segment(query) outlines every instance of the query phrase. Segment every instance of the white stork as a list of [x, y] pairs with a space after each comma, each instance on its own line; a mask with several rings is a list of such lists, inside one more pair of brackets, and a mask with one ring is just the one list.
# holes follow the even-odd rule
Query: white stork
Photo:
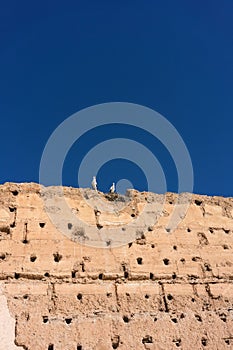
[[110, 193], [114, 193], [115, 191], [115, 183], [113, 182], [112, 186], [111, 186], [109, 191]]
[[94, 175], [91, 183], [92, 189], [95, 189], [93, 190], [97, 191], [97, 183], [96, 178]]

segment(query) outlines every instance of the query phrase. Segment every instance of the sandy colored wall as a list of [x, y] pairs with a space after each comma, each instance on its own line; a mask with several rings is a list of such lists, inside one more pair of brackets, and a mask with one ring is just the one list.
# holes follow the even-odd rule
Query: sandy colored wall
[[[84, 224], [85, 232], [84, 244], [66, 235], [54, 226], [45, 210], [45, 203], [39, 184], [16, 184], [6, 183], [0, 187], [0, 284], [1, 288], [0, 301], [1, 305], [0, 320], [0, 350], [13, 349], [47, 350], [164, 349], [233, 349], [233, 198], [213, 197], [193, 195], [187, 212], [175, 230], [170, 232], [165, 229], [174, 209], [177, 195], [168, 193], [160, 216], [155, 205], [161, 201], [161, 197], [152, 194], [153, 199], [147, 219], [143, 211], [148, 203], [148, 194], [132, 191], [130, 201], [116, 212], [106, 212], [111, 205], [111, 201], [102, 194], [98, 194], [105, 204], [99, 210], [95, 191], [64, 188], [64, 195], [69, 206]], [[98, 248], [87, 243], [91, 241], [87, 225], [95, 234], [106, 228], [115, 227], [113, 234], [118, 237], [118, 227], [125, 227], [120, 236], [135, 234], [135, 239], [119, 247], [111, 247], [111, 241], [106, 241], [106, 248]], [[158, 220], [152, 227], [150, 220], [156, 215]], [[85, 196], [90, 200], [88, 205]]]

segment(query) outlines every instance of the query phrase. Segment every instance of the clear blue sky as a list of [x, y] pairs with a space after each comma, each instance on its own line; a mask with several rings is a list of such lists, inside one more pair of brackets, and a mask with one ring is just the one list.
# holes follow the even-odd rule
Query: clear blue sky
[[[52, 131], [67, 117], [81, 109], [99, 103], [115, 101], [131, 102], [147, 106], [159, 112], [173, 124], [183, 138], [189, 150], [193, 164], [195, 181], [194, 192], [213, 195], [233, 196], [233, 140], [233, 2], [229, 0], [196, 1], [136, 0], [112, 1], [106, 0], [94, 1], [12, 1], [0, 2], [0, 104], [1, 126], [0, 149], [1, 159], [0, 184], [7, 181], [20, 182], [38, 182], [39, 163], [44, 146]], [[101, 170], [101, 189], [105, 191], [104, 182], [105, 177], [121, 178], [123, 170], [130, 178], [130, 173], [138, 174], [136, 188], [143, 189], [143, 175], [132, 164], [118, 163], [107, 164]], [[162, 165], [167, 178], [168, 190], [177, 191], [176, 171], [169, 156], [161, 145], [154, 145], [154, 151]], [[64, 184], [74, 186], [79, 154], [74, 147], [68, 155], [64, 168]], [[101, 135], [93, 136], [82, 143], [82, 151], [95, 144], [96, 140], [101, 141]], [[141, 135], [141, 142], [148, 142], [148, 135]], [[102, 130], [103, 140], [108, 131]]]

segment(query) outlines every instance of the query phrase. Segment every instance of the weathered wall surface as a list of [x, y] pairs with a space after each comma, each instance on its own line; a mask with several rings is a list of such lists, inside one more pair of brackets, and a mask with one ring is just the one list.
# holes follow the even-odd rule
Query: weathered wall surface
[[[117, 248], [111, 248], [111, 242], [106, 242], [107, 248], [98, 248], [85, 245], [66, 236], [53, 225], [44, 209], [44, 201], [40, 191], [40, 186], [36, 184], [7, 184], [0, 186], [0, 273], [2, 310], [0, 314], [0, 350], [11, 349], [55, 350], [156, 349], [233, 349], [233, 198], [212, 197], [195, 195], [183, 220], [174, 231], [169, 232], [165, 229], [173, 208], [177, 196], [168, 192], [166, 202], [156, 224], [152, 227], [146, 222], [140, 227], [135, 240]], [[148, 200], [148, 194], [133, 191], [130, 202], [119, 212], [104, 213], [104, 207], [99, 211], [88, 206], [79, 189], [64, 188], [64, 195], [72, 211], [93, 229], [101, 231], [102, 227], [114, 225], [128, 225], [142, 215], [145, 204]], [[102, 195], [108, 209], [110, 202]], [[91, 197], [92, 191], [86, 189], [86, 194]], [[6, 324], [4, 328], [3, 318]]]

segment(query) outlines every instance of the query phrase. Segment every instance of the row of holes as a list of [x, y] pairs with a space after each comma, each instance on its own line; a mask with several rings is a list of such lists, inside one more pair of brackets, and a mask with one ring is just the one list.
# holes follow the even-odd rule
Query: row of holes
[[[42, 228], [44, 228], [46, 224], [47, 223], [41, 222], [40, 221], [39, 226]], [[230, 229], [227, 229], [223, 228], [221, 229], [225, 232], [224, 233], [228, 234], [230, 233]], [[209, 230], [209, 232], [213, 234], [214, 233], [214, 229], [210, 227]], [[70, 223], [68, 223], [68, 228], [70, 229], [72, 228], [72, 224]], [[10, 208], [9, 207], [10, 211], [14, 211], [16, 209], [14, 208]], [[190, 228], [189, 228], [186, 229], [190, 234], [191, 230]], [[132, 241], [130, 244], [129, 242], [129, 247], [133, 246], [132, 245]], [[153, 248], [156, 246], [153, 244], [150, 246]], [[170, 232], [170, 230], [168, 229], [166, 230]], [[122, 230], [125, 230], [123, 227]]]
[[[126, 315], [125, 314], [122, 318], [125, 323], [129, 323], [130, 322], [130, 318]], [[220, 314], [219, 316], [222, 321], [225, 322], [227, 321], [227, 318], [225, 314]], [[194, 316], [198, 322], [202, 322], [202, 319], [200, 315], [196, 314]], [[65, 323], [67, 324], [71, 324], [72, 320], [72, 318], [65, 318]], [[43, 323], [48, 323], [49, 319], [48, 316], [43, 316]], [[172, 317], [171, 320], [174, 323], [178, 323], [178, 319], [176, 317]], [[186, 316], [182, 313], [181, 312], [180, 319], [186, 318], [184, 317]], [[78, 294], [77, 299], [79, 295], [80, 297], [80, 299], [82, 299], [82, 295], [80, 294]], [[155, 322], [159, 319], [155, 317], [154, 319], [154, 323]], [[145, 295], [145, 298], [149, 298], [149, 296], [147, 295]]]
[[[15, 272], [14, 274], [14, 278], [17, 279], [21, 278], [20, 277], [20, 273]], [[124, 278], [128, 278], [129, 276], [129, 274], [126, 270], [124, 273]], [[150, 279], [153, 280], [154, 280], [155, 277], [153, 273], [151, 271], [150, 275]], [[71, 273], [72, 278], [75, 278], [76, 277], [76, 273], [77, 272], [73, 271]], [[177, 277], [176, 273], [174, 271], [172, 275], [172, 279], [176, 279]], [[104, 277], [102, 273], [100, 273], [98, 277], [99, 280], [103, 280], [103, 276]], [[44, 273], [45, 278], [46, 277], [50, 277], [50, 276], [49, 272], [45, 272], [47, 273]]]
[[[151, 336], [147, 336], [141, 339], [143, 344], [153, 343], [153, 338]], [[203, 346], [207, 346], [208, 344], [208, 342], [206, 338], [202, 336], [201, 343]], [[173, 344], [174, 342], [176, 346], [179, 347], [181, 346], [181, 340], [180, 338], [178, 339], [173, 340]], [[119, 341], [112, 343], [112, 347], [113, 349], [117, 349], [119, 345]], [[48, 350], [54, 350], [54, 346], [55, 345], [51, 344], [48, 346]], [[225, 343], [228, 345], [230, 345], [230, 341], [229, 339], [225, 339]], [[77, 348], [77, 350], [82, 350], [82, 346], [80, 345], [78, 345]]]
[[[125, 323], [129, 323], [130, 322], [130, 318], [128, 316], [124, 315], [122, 318]], [[43, 319], [43, 323], [48, 323], [49, 321], [49, 320], [48, 316], [44, 316], [42, 317]], [[65, 321], [66, 324], [71, 324], [72, 322], [72, 318], [66, 318]], [[202, 320], [200, 316], [199, 315], [195, 315], [195, 316], [199, 322], [202, 322]], [[172, 318], [171, 320], [175, 323], [177, 323], [178, 322], [176, 318]], [[154, 322], [158, 321], [157, 320], [157, 318], [154, 318]], [[182, 319], [184, 316], [182, 313], [183, 317], [181, 316]]]
[[[227, 322], [227, 317], [225, 313], [221, 313], [220, 315], [219, 313], [219, 317], [223, 322]], [[168, 301], [172, 301], [173, 300], [173, 296], [171, 294], [167, 294], [166, 298], [167, 298]], [[83, 295], [80, 293], [77, 294], [77, 299], [81, 301], [83, 299]], [[202, 317], [196, 314], [195, 317], [198, 320], [196, 321], [202, 322]], [[64, 320], [68, 324], [70, 324], [72, 321], [71, 317]], [[125, 322], [129, 322], [129, 320], [128, 316], [123, 316], [124, 323]], [[48, 322], [48, 318], [47, 316], [43, 316], [43, 322], [46, 323]], [[145, 299], [149, 299], [150, 298], [150, 294], [146, 294], [144, 295]], [[107, 297], [111, 297], [112, 295], [113, 294], [108, 292], [106, 295]], [[170, 319], [175, 323], [177, 323], [177, 319], [175, 318]], [[23, 296], [24, 299], [28, 299], [29, 296], [27, 294]], [[180, 318], [184, 318], [186, 316], [182, 313], [180, 316]], [[193, 302], [197, 301], [192, 296], [191, 301]], [[128, 297], [131, 295], [128, 293], [126, 293], [126, 296]], [[157, 318], [154, 318], [154, 321], [157, 321]]]
[[[128, 271], [124, 271], [124, 278], [128, 278], [129, 277], [129, 273]], [[76, 272], [74, 271], [73, 270], [71, 274], [73, 279], [74, 278], [76, 277]], [[151, 271], [150, 275], [150, 279], [153, 280], [154, 280], [154, 275]], [[99, 274], [98, 278], [101, 280], [103, 280], [103, 276], [104, 277], [102, 273], [100, 274]], [[172, 278], [175, 279], [177, 276], [175, 272], [172, 274]]]
[[[171, 294], [167, 294], [167, 298], [169, 301], [173, 300], [173, 296]], [[77, 299], [80, 300], [82, 300], [83, 296], [81, 293], [78, 293], [77, 295]], [[149, 294], [145, 294], [145, 299], [149, 299], [150, 297], [150, 295]], [[108, 293], [110, 292], [106, 293], [107, 297], [111, 297], [112, 295], [112, 293]], [[24, 299], [28, 299], [28, 295], [26, 293], [23, 297]], [[126, 296], [128, 297], [131, 295], [128, 293], [126, 293]], [[190, 300], [193, 302], [195, 302], [195, 299], [193, 298]], [[220, 316], [223, 317], [222, 316], [226, 314], [221, 314]], [[19, 277], [17, 276], [16, 276], [17, 278]], [[224, 318], [220, 318], [222, 319]]]
[[[138, 264], [141, 265], [143, 264], [143, 260], [142, 257], [139, 257], [136, 259]], [[164, 265], [169, 265], [170, 261], [168, 258], [164, 258], [163, 261]], [[185, 259], [183, 258], [179, 260], [182, 262], [185, 262]], [[175, 249], [176, 249], [176, 246], [172, 247]]]
[[[65, 323], [67, 324], [71, 324], [72, 320], [72, 318], [65, 318]], [[43, 323], [48, 323], [49, 319], [48, 316], [43, 316]]]
[[[200, 200], [196, 199], [194, 202], [197, 206], [201, 206], [203, 202]], [[16, 190], [12, 190], [14, 191], [11, 191], [14, 196], [17, 196], [19, 192]], [[169, 204], [173, 204], [173, 201], [169, 201]], [[135, 214], [131, 214], [132, 217], [135, 217]], [[147, 200], [146, 196], [145, 199], [146, 200]]]
[[[129, 323], [130, 322], [130, 318], [128, 316], [124, 315], [122, 318], [125, 323]], [[48, 316], [43, 316], [43, 323], [48, 323], [49, 319]], [[66, 324], [71, 324], [72, 322], [72, 318], [66, 318], [65, 321]], [[199, 315], [195, 315], [196, 319], [200, 322], [202, 322], [202, 320], [200, 316]], [[172, 322], [177, 323], [177, 318], [171, 318]], [[184, 316], [185, 315], [181, 314], [181, 318], [184, 318]], [[157, 318], [154, 318], [154, 322], [158, 321], [157, 320]]]
[[[203, 202], [200, 200], [195, 200], [194, 202], [197, 206], [201, 206]], [[12, 191], [12, 193], [14, 196], [17, 196], [19, 192], [16, 190]], [[9, 207], [9, 210], [12, 212], [16, 210], [16, 208], [14, 207]], [[45, 225], [45, 223], [39, 223], [40, 227], [42, 227], [42, 229]], [[212, 233], [214, 233], [214, 229], [213, 228], [209, 228], [209, 231]], [[231, 230], [225, 229], [223, 229], [225, 233], [229, 233], [230, 231]], [[68, 228], [70, 229], [72, 228], [72, 224], [70, 223], [68, 223]], [[187, 232], [191, 232], [191, 229], [189, 228], [187, 228]], [[132, 217], [135, 217], [135, 214], [131, 214]], [[149, 226], [148, 231], [151, 231], [151, 227], [150, 228]], [[170, 201], [169, 203], [171, 204], [174, 203]], [[167, 231], [170, 231], [168, 228]]]
[[[14, 278], [17, 279], [21, 278], [20, 277], [20, 273], [15, 272], [14, 274]], [[103, 273], [99, 274], [98, 278], [101, 280], [103, 279], [103, 274], [101, 274]], [[49, 272], [45, 272], [44, 275], [46, 277], [50, 277], [50, 276]], [[72, 271], [72, 278], [75, 278], [75, 273], [76, 272]]]
[[[57, 252], [53, 254], [54, 260], [55, 262], [59, 262], [62, 258], [62, 255]], [[136, 259], [138, 264], [141, 265], [143, 264], [143, 258], [141, 257], [139, 257]], [[164, 258], [163, 261], [164, 265], [168, 265], [170, 264], [170, 260], [168, 258]], [[35, 262], [37, 258], [37, 256], [33, 254], [30, 257], [30, 261], [33, 262]], [[6, 254], [4, 253], [0, 253], [0, 259], [4, 260], [6, 258]], [[198, 257], [193, 257], [192, 260], [196, 262], [200, 260], [200, 258]], [[229, 246], [225, 244], [222, 246], [224, 250], [229, 249]], [[183, 263], [185, 263], [185, 259], [183, 258], [182, 258], [179, 260]], [[176, 250], [177, 250], [177, 246], [173, 246], [173, 249]], [[75, 272], [73, 276], [72, 274], [73, 279], [75, 276]], [[127, 277], [129, 276], [124, 276]], [[126, 274], [128, 274], [127, 272]]]
[[[193, 202], [198, 206], [199, 206], [203, 203], [202, 202], [201, 200], [197, 200], [197, 199]], [[17, 196], [19, 192], [16, 190], [12, 190], [14, 191], [11, 191], [14, 196]], [[169, 201], [170, 204], [173, 204], [173, 201]], [[147, 200], [147, 197], [145, 197], [145, 200]]]
[[[146, 336], [142, 338], [142, 343], [145, 344], [153, 343], [153, 339], [152, 336], [146, 335]], [[182, 342], [180, 338], [176, 339], [173, 339], [173, 343], [178, 347], [180, 347]], [[119, 345], [119, 336], [116, 342], [112, 342], [112, 347], [113, 349], [117, 349]], [[203, 337], [201, 339], [201, 343], [203, 346], [207, 346], [208, 345], [208, 341], [207, 338]], [[54, 350], [54, 345], [49, 343], [48, 350]], [[224, 339], [225, 343], [228, 345], [230, 345], [230, 339]], [[80, 345], [78, 345], [77, 348], [77, 350], [82, 350], [82, 346]]]
[[[54, 253], [53, 255], [54, 259], [55, 262], [59, 262], [62, 258], [62, 255], [58, 253]], [[33, 262], [35, 262], [37, 260], [37, 256], [34, 254], [33, 253], [30, 257], [30, 261]], [[4, 260], [6, 258], [6, 254], [4, 253], [0, 253], [0, 259]]]
[[[39, 226], [42, 228], [44, 228], [46, 224], [47, 223], [41, 222], [40, 221]], [[228, 229], [222, 228], [223, 231], [227, 234], [231, 233], [230, 232], [230, 229]], [[214, 233], [214, 229], [213, 228], [209, 228], [210, 233]], [[68, 228], [70, 229], [72, 228], [72, 224], [70, 223], [68, 223]], [[10, 211], [13, 211], [17, 209], [15, 208], [11, 208], [10, 206]], [[191, 229], [189, 228], [187, 228], [187, 232], [191, 232]], [[129, 247], [133, 246], [132, 245], [132, 241], [130, 244], [129, 242]], [[153, 244], [150, 246], [153, 248], [156, 246]], [[165, 229], [169, 232], [170, 232], [170, 229]], [[150, 230], [152, 229], [148, 228], [149, 231], [152, 231]], [[13, 226], [11, 225], [13, 227], [15, 227], [15, 223]], [[122, 228], [122, 230], [125, 230], [125, 228]]]

